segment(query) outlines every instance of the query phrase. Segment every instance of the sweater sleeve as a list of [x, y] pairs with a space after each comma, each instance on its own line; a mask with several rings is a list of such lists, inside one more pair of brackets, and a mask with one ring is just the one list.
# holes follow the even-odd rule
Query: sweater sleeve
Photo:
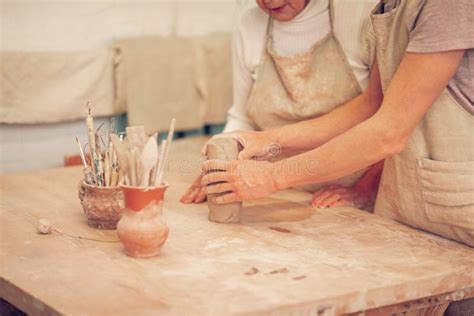
[[245, 61], [243, 31], [244, 24], [240, 23], [239, 22], [234, 32], [232, 50], [233, 72], [233, 103], [228, 112], [226, 126], [225, 124], [224, 132], [231, 132], [237, 130], [255, 130], [251, 120], [248, 117], [246, 111], [246, 104], [250, 94], [254, 81], [252, 77], [252, 73]]

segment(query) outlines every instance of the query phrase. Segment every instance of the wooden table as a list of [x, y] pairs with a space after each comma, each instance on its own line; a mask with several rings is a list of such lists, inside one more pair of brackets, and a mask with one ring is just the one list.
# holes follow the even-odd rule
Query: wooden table
[[[386, 314], [429, 307], [433, 310], [443, 310], [448, 302], [474, 296], [473, 269], [474, 251], [467, 246], [412, 229], [369, 213], [350, 208], [314, 209], [308, 207], [309, 194], [295, 191], [284, 191], [270, 198], [245, 204], [241, 224], [227, 225], [208, 222], [206, 205], [183, 205], [177, 201], [195, 174], [196, 157], [184, 152], [197, 152], [200, 145], [178, 144], [174, 148], [173, 170], [166, 179], [171, 184], [166, 196], [164, 217], [170, 228], [170, 236], [159, 257], [148, 259], [137, 259], [126, 256], [118, 242], [100, 242], [72, 237], [78, 236], [109, 241], [117, 241], [116, 232], [89, 228], [77, 197], [77, 185], [82, 175], [79, 168], [64, 168], [39, 172], [0, 176], [1, 193], [0, 206], [0, 296], [26, 312], [33, 314], [104, 315], [132, 314], [137, 315], [175, 314], [179, 315], [228, 314], [284, 314], [293, 312], [323, 315], [368, 311], [367, 314]], [[48, 218], [54, 227], [68, 234], [38, 235], [35, 229], [37, 219]]]

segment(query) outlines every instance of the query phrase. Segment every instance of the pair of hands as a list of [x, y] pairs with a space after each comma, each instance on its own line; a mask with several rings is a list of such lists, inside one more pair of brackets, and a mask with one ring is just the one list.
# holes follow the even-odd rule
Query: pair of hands
[[[280, 147], [268, 132], [237, 131], [231, 133], [221, 134], [213, 137], [232, 137], [240, 142], [244, 149], [239, 153], [238, 160], [226, 162], [215, 160], [206, 161], [203, 165], [204, 174], [198, 177], [182, 197], [180, 202], [187, 203], [201, 203], [205, 201], [207, 194], [218, 193], [227, 193], [216, 198], [213, 202], [223, 204], [265, 197], [280, 189], [275, 180], [275, 169], [274, 164], [261, 159], [274, 157], [281, 153]], [[361, 178], [353, 187], [347, 187], [336, 185], [329, 186], [314, 192], [311, 205], [318, 208], [345, 206], [350, 206], [358, 208], [364, 208], [373, 204], [377, 189], [367, 187], [366, 183], [373, 181], [374, 177], [370, 176]], [[224, 170], [221, 172], [207, 173], [211, 170]], [[206, 155], [206, 146], [203, 147], [202, 154]]]
[[[240, 131], [222, 134], [213, 137], [213, 138], [224, 137], [231, 137], [235, 139], [243, 146], [238, 156], [238, 160], [230, 161], [209, 160], [203, 163], [203, 170], [204, 174], [197, 178], [180, 200], [184, 203], [200, 203], [205, 201], [207, 194], [220, 193], [227, 193], [214, 199], [213, 203], [223, 204], [246, 200], [255, 199], [267, 196], [275, 192], [279, 189], [275, 180], [275, 173], [274, 164], [263, 160], [280, 154], [280, 147], [272, 138], [269, 132]], [[206, 146], [203, 147], [202, 154], [206, 155]], [[207, 173], [212, 170], [221, 170], [223, 171]]]

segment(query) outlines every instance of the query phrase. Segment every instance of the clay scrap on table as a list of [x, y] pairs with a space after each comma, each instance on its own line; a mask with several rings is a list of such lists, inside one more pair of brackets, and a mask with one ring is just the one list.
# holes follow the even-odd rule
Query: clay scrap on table
[[[227, 193], [220, 193], [218, 194], [209, 194], [207, 198], [209, 210], [209, 220], [218, 223], [236, 223], [240, 221], [240, 211], [242, 206], [242, 202], [238, 202], [222, 205], [216, 204], [212, 202], [213, 198]], [[235, 139], [229, 137], [217, 138], [209, 141], [207, 145], [207, 159], [215, 159], [228, 161], [231, 160], [236, 160], [239, 152], [239, 144]]]
[[253, 267], [251, 269], [246, 272], [245, 271], [245, 275], [253, 275], [259, 273], [259, 270], [257, 268]]
[[268, 273], [269, 274], [276, 274], [283, 273], [287, 273], [290, 271], [286, 268], [282, 268], [280, 269], [274, 270]]

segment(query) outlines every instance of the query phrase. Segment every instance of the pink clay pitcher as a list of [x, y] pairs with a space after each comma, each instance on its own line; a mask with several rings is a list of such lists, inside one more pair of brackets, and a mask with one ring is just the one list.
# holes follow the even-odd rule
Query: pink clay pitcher
[[125, 186], [121, 186], [124, 195], [125, 209], [124, 213], [117, 226], [119, 238], [124, 246], [126, 254], [133, 257], [139, 257], [143, 258], [157, 256], [161, 248], [166, 241], [169, 233], [169, 228], [162, 218], [162, 210], [164, 195], [168, 185], [163, 185], [159, 187], [148, 188]]

